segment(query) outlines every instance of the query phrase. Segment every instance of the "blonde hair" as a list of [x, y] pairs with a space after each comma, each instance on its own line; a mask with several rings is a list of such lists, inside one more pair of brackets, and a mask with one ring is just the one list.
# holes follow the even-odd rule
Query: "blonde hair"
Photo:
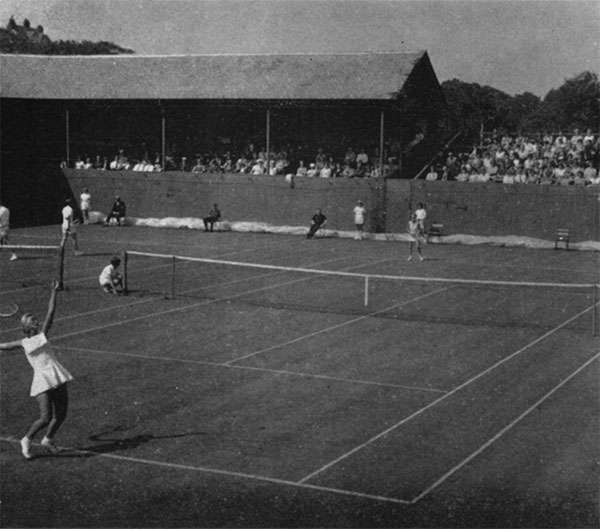
[[35, 315], [32, 313], [25, 313], [21, 318], [21, 323], [22, 329], [24, 333], [28, 333], [29, 331], [33, 330], [32, 320], [35, 319]]

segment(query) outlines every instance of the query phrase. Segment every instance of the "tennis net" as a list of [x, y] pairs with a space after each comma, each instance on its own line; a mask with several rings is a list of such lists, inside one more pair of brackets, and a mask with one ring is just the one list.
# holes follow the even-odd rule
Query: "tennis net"
[[8, 288], [26, 287], [49, 283], [56, 278], [61, 286], [63, 286], [65, 257], [64, 247], [56, 245], [0, 245], [0, 259], [3, 263], [2, 270], [3, 291]]
[[552, 328], [573, 317], [568, 328], [596, 332], [598, 316], [598, 284], [584, 284], [475, 280], [467, 279], [414, 277], [356, 272], [351, 267], [343, 270], [292, 267], [132, 251], [123, 254], [124, 287], [133, 295], [198, 300], [213, 304], [237, 303], [250, 307], [395, 319], [411, 322], [456, 325], [476, 325], [496, 327]]

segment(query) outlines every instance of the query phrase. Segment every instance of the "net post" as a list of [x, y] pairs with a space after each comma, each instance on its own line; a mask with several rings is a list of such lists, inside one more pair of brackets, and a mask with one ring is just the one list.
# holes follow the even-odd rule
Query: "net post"
[[64, 272], [65, 250], [65, 245], [64, 243], [65, 241], [64, 238], [60, 245], [59, 250], [59, 254], [58, 277], [58, 289], [62, 291], [64, 288]]
[[127, 251], [123, 251], [122, 257], [123, 265], [123, 290], [126, 295], [129, 293], [128, 288], [128, 253]]
[[175, 300], [175, 282], [176, 262], [176, 256], [172, 254], [172, 264], [171, 285], [171, 299]]
[[598, 314], [598, 290], [600, 285], [595, 284], [592, 286], [593, 290], [593, 306], [592, 315], [593, 319], [592, 326], [592, 336], [597, 336]]
[[364, 306], [368, 306], [368, 300], [369, 280], [369, 276], [365, 276], [364, 298]]

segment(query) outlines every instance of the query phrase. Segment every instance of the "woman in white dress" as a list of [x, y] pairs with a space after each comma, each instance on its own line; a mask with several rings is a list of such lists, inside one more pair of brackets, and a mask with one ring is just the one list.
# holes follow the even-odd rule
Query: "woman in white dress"
[[31, 426], [26, 434], [21, 440], [21, 448], [23, 456], [28, 459], [32, 459], [31, 444], [33, 439], [36, 434], [45, 428], [46, 432], [41, 442], [42, 446], [52, 452], [58, 452], [59, 448], [54, 444], [54, 437], [66, 418], [68, 407], [68, 398], [67, 383], [74, 378], [56, 358], [54, 351], [48, 340], [47, 335], [52, 325], [56, 306], [56, 298], [59, 287], [59, 282], [54, 280], [45, 320], [40, 331], [40, 323], [32, 313], [25, 313], [20, 320], [25, 338], [16, 341], [0, 344], [0, 351], [22, 349], [34, 372], [29, 396], [36, 398], [40, 411], [40, 416]]

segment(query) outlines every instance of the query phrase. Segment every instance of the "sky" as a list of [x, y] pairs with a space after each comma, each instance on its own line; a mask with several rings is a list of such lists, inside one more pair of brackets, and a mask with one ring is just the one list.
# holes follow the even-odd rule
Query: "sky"
[[0, 24], [5, 26], [12, 14], [20, 25], [25, 17], [35, 26], [42, 25], [46, 34], [53, 40], [74, 40], [109, 41], [143, 55], [168, 55], [218, 53], [302, 53], [396, 51], [426, 50], [440, 82], [456, 78], [465, 82], [491, 86], [512, 95], [529, 92], [543, 98], [551, 89], [560, 87], [566, 80], [586, 70], [599, 72], [600, 2], [594, 0], [1, 0], [0, 5]]

